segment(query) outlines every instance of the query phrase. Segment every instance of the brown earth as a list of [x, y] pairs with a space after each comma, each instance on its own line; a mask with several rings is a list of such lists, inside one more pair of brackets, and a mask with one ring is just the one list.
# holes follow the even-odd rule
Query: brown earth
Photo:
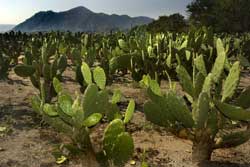
[[[0, 127], [4, 127], [8, 128], [4, 132], [0, 132], [0, 167], [55, 167], [59, 166], [66, 167], [87, 167], [91, 165], [83, 165], [84, 159], [71, 159], [62, 165], [58, 165], [54, 162], [56, 161], [52, 153], [58, 145], [67, 140], [63, 135], [54, 131], [53, 129], [41, 122], [41, 118], [33, 112], [29, 104], [29, 100], [31, 96], [37, 93], [37, 90], [33, 87], [28, 79], [24, 79], [17, 76], [12, 71], [10, 74], [10, 80], [6, 81], [0, 81]], [[111, 88], [118, 88], [123, 92], [125, 101], [130, 98], [134, 98], [137, 103], [137, 109], [132, 121], [128, 126], [128, 131], [132, 134], [135, 145], [135, 152], [133, 158], [136, 164], [132, 165], [129, 163], [125, 166], [139, 166], [143, 160], [153, 167], [189, 167], [196, 166], [191, 163], [191, 149], [192, 145], [189, 141], [175, 137], [162, 128], [157, 127], [146, 121], [142, 112], [142, 106], [146, 99], [142, 89], [138, 88], [138, 85], [130, 82], [117, 81]], [[212, 162], [199, 165], [201, 167], [250, 167], [250, 141], [245, 144], [235, 148], [221, 150], [217, 150], [213, 153]], [[65, 74], [65, 86], [68, 91], [72, 93], [79, 90], [78, 84], [73, 81], [73, 74], [71, 70], [67, 70]], [[100, 141], [102, 136], [102, 132], [105, 127], [102, 125], [95, 129], [92, 138], [96, 151], [100, 146]], [[249, 75], [245, 74], [240, 84], [244, 87], [250, 85], [250, 79]]]

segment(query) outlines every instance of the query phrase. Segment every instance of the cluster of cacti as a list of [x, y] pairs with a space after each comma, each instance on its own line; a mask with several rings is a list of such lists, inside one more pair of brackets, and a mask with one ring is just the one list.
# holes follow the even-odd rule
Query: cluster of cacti
[[93, 152], [90, 136], [90, 129], [99, 123], [102, 118], [105, 117], [112, 121], [105, 130], [103, 142], [103, 153], [106, 159], [110, 160], [111, 164], [119, 166], [122, 165], [130, 159], [133, 153], [134, 147], [132, 138], [125, 130], [125, 124], [129, 122], [132, 117], [134, 111], [135, 105], [133, 100], [130, 101], [123, 121], [121, 120], [122, 116], [118, 107], [116, 104], [120, 101], [121, 96], [119, 91], [116, 91], [113, 96], [111, 102], [109, 99], [109, 94], [106, 88], [106, 78], [104, 70], [97, 66], [93, 71], [93, 76], [89, 66], [85, 63], [83, 63], [81, 68], [84, 80], [88, 85], [82, 97], [78, 93], [73, 101], [72, 97], [67, 92], [63, 90], [60, 81], [56, 78], [53, 79], [53, 85], [58, 95], [56, 104], [51, 104], [45, 103], [38, 97], [34, 97], [32, 100], [32, 108], [43, 116], [44, 120], [54, 127], [58, 130], [67, 134], [71, 137], [74, 144], [77, 148], [85, 153], [88, 152]]
[[37, 47], [36, 45], [32, 45], [31, 48], [26, 50], [23, 64], [20, 64], [16, 66], [14, 70], [17, 75], [23, 77], [29, 77], [34, 87], [36, 87], [40, 92], [42, 98], [42, 94], [46, 94], [43, 96], [45, 97], [44, 102], [50, 102], [52, 98], [52, 97], [56, 95], [56, 93], [53, 87], [52, 81], [54, 77], [58, 78], [60, 80], [62, 79], [62, 75], [65, 70], [67, 66], [67, 59], [65, 55], [60, 55], [57, 50], [58, 50], [57, 42], [52, 40], [47, 40], [49, 41], [44, 41], [44, 42], [41, 48]]
[[[51, 39], [57, 42], [57, 46], [58, 54], [62, 54], [71, 59], [76, 72], [77, 79], [82, 85], [82, 79], [79, 74], [82, 61], [87, 62], [90, 66], [98, 64], [105, 70], [108, 80], [112, 79], [112, 75], [117, 71], [121, 71], [126, 74], [128, 70], [130, 71], [134, 80], [137, 81], [141, 80], [144, 74], [149, 74], [152, 78], [157, 79], [159, 83], [163, 79], [167, 79], [169, 74], [172, 79], [176, 79], [176, 74], [175, 70], [178, 65], [183, 65], [189, 72], [193, 71], [191, 67], [192, 63], [193, 53], [204, 56], [204, 61], [209, 71], [210, 70], [216, 57], [216, 53], [214, 39], [216, 35], [208, 28], [203, 28], [196, 30], [192, 30], [188, 33], [177, 34], [175, 33], [150, 34], [145, 31], [141, 31], [139, 32], [135, 30], [127, 34], [118, 32], [105, 35], [99, 34], [69, 33], [71, 32], [63, 33], [58, 32], [48, 33], [28, 34], [12, 33], [0, 34], [0, 48], [4, 50], [4, 54], [9, 56], [13, 64], [17, 64], [17, 58], [24, 53], [27, 48], [37, 46], [37, 43], [41, 43], [46, 39]], [[227, 35], [223, 34], [223, 39], [229, 59], [238, 59], [244, 67], [249, 67], [249, 48], [248, 50], [250, 35], [246, 34]]]
[[178, 65], [183, 65], [190, 73], [192, 70], [192, 61], [195, 53], [196, 54], [205, 56], [204, 61], [208, 69], [212, 69], [212, 64], [216, 57], [216, 52], [214, 49], [214, 36], [213, 32], [209, 29], [204, 29], [197, 31], [190, 31], [189, 34], [177, 34], [171, 33], [159, 34], [153, 35], [145, 33], [142, 34], [136, 33], [130, 36], [126, 36], [122, 38], [118, 39], [117, 45], [120, 46], [113, 49], [112, 53], [112, 57], [109, 61], [110, 67], [110, 72], [113, 73], [117, 70], [122, 70], [126, 69], [130, 71], [133, 79], [136, 81], [142, 80], [143, 75], [148, 74], [159, 82], [163, 79], [167, 79], [169, 77], [176, 79], [176, 74], [175, 70]]
[[[24, 55], [24, 61], [15, 67], [14, 72], [21, 77], [29, 77], [33, 85], [40, 91], [40, 95], [32, 98], [32, 108], [43, 116], [44, 120], [57, 129], [69, 135], [76, 146], [83, 151], [93, 151], [90, 138], [91, 128], [98, 124], [102, 119], [110, 122], [104, 133], [103, 142], [103, 155], [111, 165], [117, 165], [124, 164], [131, 156], [133, 152], [133, 142], [131, 137], [125, 130], [125, 124], [129, 122], [134, 111], [134, 101], [130, 101], [124, 120], [117, 104], [121, 97], [120, 91], [115, 91], [110, 101], [109, 93], [106, 89], [106, 83], [112, 79], [118, 71], [124, 74], [130, 73], [133, 80], [138, 81], [142, 79], [143, 83], [151, 100], [145, 103], [144, 110], [148, 120], [158, 125], [168, 127], [174, 134], [193, 140], [193, 161], [201, 161], [210, 159], [213, 149], [237, 146], [247, 141], [250, 137], [250, 126], [237, 132], [231, 131], [231, 125], [250, 121], [250, 104], [248, 100], [250, 96], [250, 88], [246, 88], [239, 96], [236, 92], [240, 78], [240, 67], [250, 67], [249, 58], [249, 34], [233, 35], [225, 35], [220, 39], [219, 34], [215, 34], [208, 28], [202, 28], [198, 30], [191, 30], [188, 34], [164, 33], [154, 35], [141, 31], [135, 31], [127, 34], [119, 32], [106, 35], [101, 34], [67, 33], [54, 32], [50, 33], [27, 34], [13, 33], [0, 34], [0, 79], [6, 78], [11, 64], [16, 65], [18, 56]], [[76, 80], [81, 84], [84, 95], [77, 94], [74, 100], [61, 86], [62, 75], [66, 68], [68, 58], [72, 62], [71, 66], [75, 70]], [[178, 95], [170, 81], [170, 91], [163, 93], [159, 85], [162, 79], [179, 79], [185, 97]], [[51, 104], [52, 98], [57, 96], [55, 104]], [[93, 71], [89, 67], [96, 67]]]
[[[185, 95], [187, 97], [188, 101], [176, 93], [173, 89], [165, 94], [162, 93], [160, 88], [156, 81], [150, 79], [150, 77], [144, 77], [143, 83], [148, 87], [148, 93], [150, 100], [144, 104], [144, 111], [147, 119], [152, 122], [158, 125], [171, 128], [176, 132], [185, 132], [186, 137], [193, 142], [193, 160], [198, 162], [206, 160], [210, 160], [213, 149], [232, 147], [242, 144], [250, 139], [250, 131], [248, 127], [240, 132], [226, 131], [225, 125], [229, 126], [232, 125], [232, 121], [250, 121], [250, 112], [246, 109], [250, 107], [249, 99], [250, 97], [249, 88], [243, 91], [240, 96], [236, 97], [235, 93], [240, 79], [240, 63], [237, 61], [230, 65], [229, 70], [227, 67], [227, 60], [226, 51], [222, 42], [221, 39], [217, 39], [216, 44], [217, 56], [210, 72], [206, 69], [208, 69], [205, 64], [203, 55], [196, 56], [193, 60], [193, 73], [190, 75], [186, 69], [181, 64], [177, 67], [176, 72]], [[232, 98], [236, 98], [236, 104], [233, 103]]]
[[27, 43], [27, 35], [19, 33], [9, 32], [11, 33], [0, 34], [0, 79], [7, 79], [8, 77], [8, 73], [11, 69], [12, 66], [17, 64], [18, 62], [18, 58], [21, 54], [23, 48], [25, 48], [25, 44]]

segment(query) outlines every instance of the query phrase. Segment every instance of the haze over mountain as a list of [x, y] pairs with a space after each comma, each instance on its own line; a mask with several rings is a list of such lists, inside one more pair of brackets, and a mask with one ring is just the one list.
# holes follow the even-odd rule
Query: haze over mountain
[[16, 25], [6, 24], [0, 24], [0, 32], [6, 32], [14, 28], [15, 26]]
[[81, 6], [62, 12], [45, 11], [36, 13], [36, 14], [22, 23], [16, 26], [13, 30], [16, 31], [28, 32], [49, 31], [53, 31], [51, 30], [58, 31], [56, 30], [62, 31], [83, 32], [107, 32], [113, 30], [126, 30], [138, 25], [148, 24], [154, 20], [148, 17], [130, 17], [127, 15], [118, 15], [114, 14], [110, 15], [102, 13], [96, 13], [82, 6]]

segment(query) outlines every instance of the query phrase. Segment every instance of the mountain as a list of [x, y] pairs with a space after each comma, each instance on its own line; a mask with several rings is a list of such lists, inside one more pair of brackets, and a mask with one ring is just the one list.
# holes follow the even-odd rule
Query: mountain
[[15, 26], [16, 25], [6, 24], [0, 24], [0, 34], [2, 32], [6, 32], [14, 28]]
[[113, 30], [126, 30], [139, 25], [147, 24], [153, 21], [153, 19], [146, 17], [130, 17], [126, 15], [118, 15], [114, 14], [110, 15], [102, 13], [96, 13], [86, 8], [81, 6], [82, 7], [77, 7], [67, 11], [61, 12], [46, 11], [36, 13], [36, 14], [22, 23], [16, 26], [13, 30], [16, 31], [28, 32], [49, 31], [56, 30], [60, 31], [85, 32], [107, 32]]

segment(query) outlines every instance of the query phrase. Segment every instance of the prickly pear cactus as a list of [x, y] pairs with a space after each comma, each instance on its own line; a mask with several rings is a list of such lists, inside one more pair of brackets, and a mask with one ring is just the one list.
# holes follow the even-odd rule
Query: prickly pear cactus
[[114, 165], [119, 166], [121, 166], [125, 164], [132, 156], [134, 150], [134, 146], [132, 137], [126, 132], [125, 131], [125, 127], [123, 121], [119, 119], [115, 119], [109, 124], [105, 130], [104, 135], [103, 144], [103, 148], [106, 155], [108, 159], [112, 161]]
[[111, 74], [115, 73], [116, 70], [120, 70], [129, 69], [131, 68], [131, 56], [126, 54], [124, 55], [116, 56], [112, 58], [109, 62], [109, 66], [110, 72]]
[[[173, 132], [183, 129], [187, 132], [187, 138], [193, 141], [193, 161], [202, 161], [210, 159], [213, 149], [233, 147], [242, 144], [250, 139], [250, 129], [248, 126], [245, 131], [235, 132], [234, 131], [226, 133], [224, 131], [225, 124], [230, 125], [230, 121], [250, 121], [250, 115], [248, 111], [250, 104], [247, 100], [249, 96], [249, 88], [245, 89], [237, 98], [235, 94], [238, 87], [240, 76], [240, 62], [237, 61], [232, 64], [227, 60], [227, 52], [221, 39], [217, 39], [216, 46], [217, 52], [217, 56], [209, 74], [205, 65], [203, 55], [200, 55], [193, 60], [193, 75], [190, 75], [184, 66], [180, 65], [177, 68], [177, 74], [185, 95], [191, 104], [188, 108], [186, 101], [172, 90], [164, 94], [160, 94], [153, 90], [151, 85], [150, 76], [144, 77], [143, 83], [145, 83], [150, 100], [144, 104], [144, 111], [147, 119], [153, 123], [162, 126], [174, 129]], [[235, 101], [231, 100], [236, 97]], [[236, 105], [232, 103], [236, 101]], [[193, 55], [198, 55], [194, 53]]]
[[57, 93], [57, 100], [55, 104], [50, 104], [45, 102], [46, 93], [44, 90], [44, 84], [42, 84], [42, 93], [41, 98], [38, 96], [34, 96], [31, 101], [32, 107], [38, 113], [42, 115], [44, 120], [56, 129], [70, 136], [74, 145], [83, 152], [93, 152], [92, 145], [90, 138], [90, 129], [98, 124], [104, 117], [108, 118], [111, 122], [105, 130], [105, 136], [103, 142], [103, 147], [107, 160], [111, 160], [114, 165], [120, 166], [125, 164], [132, 156], [134, 148], [132, 137], [125, 131], [125, 125], [132, 119], [135, 108], [135, 104], [134, 100], [130, 100], [125, 115], [124, 120], [122, 120], [122, 115], [117, 105], [121, 97], [121, 92], [117, 90], [110, 101], [109, 94], [105, 87], [106, 83], [105, 73], [102, 68], [98, 67], [93, 70], [93, 79], [92, 76], [92, 72], [86, 63], [84, 69], [89, 69], [88, 75], [84, 75], [83, 78], [87, 78], [93, 82], [89, 83], [83, 95], [76, 94], [76, 98], [74, 99], [64, 90], [60, 82], [57, 78], [53, 78], [53, 84], [54, 88]]
[[[58, 49], [56, 43], [52, 41], [44, 41], [44, 43], [41, 49], [40, 48], [41, 51], [35, 54], [30, 54], [33, 53], [32, 47], [29, 52], [28, 48], [25, 54], [25, 59], [24, 64], [23, 64], [16, 66], [14, 70], [16, 74], [22, 77], [30, 77], [30, 79], [34, 87], [36, 87], [40, 92], [40, 96], [42, 93], [42, 86], [43, 84], [45, 89], [44, 89], [46, 96], [45, 100], [48, 104], [50, 102], [52, 98], [56, 95], [56, 90], [54, 89], [52, 81], [55, 77], [61, 80], [63, 72], [64, 72], [67, 66], [67, 60], [66, 56], [62, 55], [60, 55], [55, 51]], [[39, 47], [35, 49], [39, 50]], [[35, 55], [39, 53], [41, 55]]]

